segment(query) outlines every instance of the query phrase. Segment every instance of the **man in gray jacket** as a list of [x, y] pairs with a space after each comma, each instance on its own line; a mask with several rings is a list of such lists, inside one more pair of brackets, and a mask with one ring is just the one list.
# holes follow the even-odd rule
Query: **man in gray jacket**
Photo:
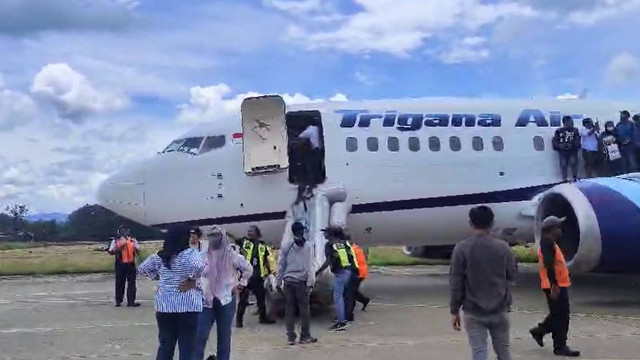
[[305, 228], [303, 224], [299, 222], [295, 222], [291, 228], [294, 239], [294, 243], [285, 245], [281, 247], [279, 257], [279, 270], [277, 273], [277, 284], [279, 290], [282, 291], [281, 285], [284, 281], [284, 293], [286, 300], [286, 313], [285, 317], [288, 341], [288, 345], [295, 345], [296, 340], [295, 325], [295, 316], [296, 308], [298, 308], [301, 320], [301, 325], [300, 344], [316, 343], [317, 339], [311, 336], [310, 329], [310, 293], [315, 283], [315, 271], [313, 264], [311, 244], [307, 243], [304, 236]]
[[508, 315], [511, 302], [510, 283], [514, 278], [516, 270], [516, 261], [506, 242], [490, 237], [489, 234], [494, 222], [494, 215], [491, 209], [485, 206], [479, 206], [471, 209], [469, 215], [473, 236], [457, 244], [453, 252], [450, 273], [450, 288], [451, 292], [450, 309], [453, 319], [453, 328], [459, 332], [461, 327], [460, 309], [464, 309], [464, 320], [473, 360], [486, 360], [488, 355], [487, 346], [487, 331], [491, 335], [493, 348], [499, 360], [511, 360], [509, 338], [510, 325]]

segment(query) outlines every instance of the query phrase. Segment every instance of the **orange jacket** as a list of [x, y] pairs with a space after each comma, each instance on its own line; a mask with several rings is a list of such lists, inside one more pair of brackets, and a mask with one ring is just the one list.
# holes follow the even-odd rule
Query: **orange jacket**
[[[557, 244], [554, 244], [555, 250], [554, 268], [556, 281], [559, 287], [567, 287], [571, 286], [571, 284], [568, 267], [567, 268], [565, 259], [560, 248]], [[547, 272], [547, 270], [544, 265], [542, 252], [543, 251], [539, 250], [539, 264], [541, 283], [541, 289], [550, 289], [551, 287], [550, 281]]]
[[365, 255], [363, 251], [359, 246], [355, 244], [351, 244], [352, 248], [355, 253], [356, 257], [356, 260], [358, 264], [358, 273], [359, 271], [358, 277], [362, 279], [363, 279], [367, 278], [368, 274], [368, 269]]
[[122, 263], [135, 263], [135, 247], [134, 242], [130, 239], [122, 238], [116, 242], [116, 249], [120, 251], [120, 259]]

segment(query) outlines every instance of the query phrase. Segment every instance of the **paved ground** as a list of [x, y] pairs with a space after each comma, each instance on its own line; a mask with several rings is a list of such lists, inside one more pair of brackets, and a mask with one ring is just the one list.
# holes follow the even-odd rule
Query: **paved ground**
[[[140, 281], [141, 309], [114, 308], [111, 301], [113, 284], [112, 277], [105, 275], [29, 278], [24, 277], [0, 278], [0, 359], [149, 359], [155, 357], [156, 331], [152, 302], [154, 284], [148, 281]], [[328, 357], [354, 360], [393, 359], [470, 359], [464, 333], [455, 333], [450, 329], [447, 302], [447, 268], [443, 266], [378, 269], [362, 290], [375, 297], [375, 303], [367, 313], [357, 313], [356, 323], [345, 333], [338, 334], [327, 332], [331, 313], [314, 319], [313, 331], [321, 340], [317, 345], [286, 347], [282, 325], [258, 326], [256, 316], [249, 316], [244, 329], [234, 332], [234, 359], [252, 360], [289, 359], [317, 360]], [[640, 276], [589, 275], [575, 278], [572, 296], [573, 314], [570, 344], [583, 351], [583, 359], [640, 359]], [[537, 278], [533, 271], [524, 269], [521, 274], [515, 292], [515, 308], [512, 317], [513, 351], [515, 359], [552, 359], [548, 347], [540, 350], [528, 336], [527, 329], [544, 316], [545, 304], [537, 288]]]

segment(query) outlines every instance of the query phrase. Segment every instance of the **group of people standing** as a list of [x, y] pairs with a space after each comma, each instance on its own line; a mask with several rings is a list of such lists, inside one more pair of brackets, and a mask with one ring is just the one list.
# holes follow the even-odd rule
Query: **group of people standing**
[[[510, 325], [509, 314], [512, 304], [510, 285], [515, 279], [517, 268], [517, 262], [507, 243], [489, 235], [494, 223], [494, 214], [488, 206], [479, 206], [470, 210], [469, 215], [473, 236], [457, 244], [453, 252], [450, 273], [450, 311], [453, 317], [452, 324], [455, 331], [460, 331], [464, 321], [472, 354], [473, 360], [486, 360], [488, 355], [487, 346], [487, 335], [491, 336], [493, 348], [499, 360], [511, 360], [510, 345]], [[529, 331], [534, 340], [540, 347], [544, 347], [544, 336], [552, 333], [554, 354], [558, 356], [575, 357], [580, 356], [580, 352], [567, 347], [567, 337], [570, 319], [569, 290], [571, 283], [567, 266], [561, 249], [558, 245], [562, 237], [562, 225], [566, 219], [549, 216], [541, 223], [542, 233], [539, 254], [539, 271], [542, 290], [547, 300], [549, 313], [545, 320]], [[460, 315], [460, 309], [464, 310], [464, 320]]]
[[583, 119], [583, 128], [579, 130], [575, 127], [573, 119], [569, 116], [562, 117], [563, 126], [556, 130], [553, 139], [553, 148], [558, 152], [561, 171], [564, 181], [568, 181], [568, 172], [570, 168], [574, 181], [578, 178], [579, 151], [582, 153], [585, 175], [589, 178], [596, 175], [607, 176], [614, 176], [637, 171], [637, 160], [640, 155], [640, 114], [635, 114], [632, 119], [629, 111], [623, 109], [620, 113], [620, 121], [616, 124], [612, 121], [605, 122], [604, 129], [600, 129], [599, 123], [594, 121], [590, 118]]

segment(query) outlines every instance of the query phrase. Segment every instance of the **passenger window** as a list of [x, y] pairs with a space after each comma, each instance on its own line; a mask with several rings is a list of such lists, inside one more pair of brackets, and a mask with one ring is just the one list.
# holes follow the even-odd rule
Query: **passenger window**
[[378, 138], [376, 137], [368, 137], [367, 140], [367, 149], [372, 152], [374, 152], [378, 151], [379, 147]]
[[202, 147], [199, 154], [203, 154], [222, 147], [224, 146], [226, 141], [226, 137], [224, 135], [221, 135], [217, 136], [210, 136], [206, 138]]
[[498, 136], [494, 136], [492, 142], [494, 151], [503, 151], [504, 149], [504, 143], [502, 137]]
[[399, 150], [400, 145], [399, 144], [399, 139], [396, 137], [388, 137], [387, 146], [388, 144], [388, 150], [394, 152], [398, 152]]
[[418, 137], [409, 137], [408, 142], [409, 151], [416, 152], [420, 150], [420, 141]]
[[484, 149], [483, 139], [482, 138], [478, 136], [474, 136], [472, 139], [472, 148], [476, 151], [483, 151]]
[[435, 152], [440, 151], [441, 146], [440, 144], [440, 140], [438, 137], [434, 136], [433, 136], [429, 138], [429, 148], [430, 150]]
[[534, 149], [538, 151], [544, 151], [545, 147], [544, 140], [543, 138], [539, 136], [535, 136], [533, 139], [533, 141]]
[[346, 150], [349, 152], [354, 152], [358, 150], [358, 145], [357, 138], [353, 137], [347, 137], [346, 140]]
[[460, 151], [461, 149], [461, 142], [460, 138], [456, 136], [452, 136], [449, 140], [450, 149], [455, 152]]

